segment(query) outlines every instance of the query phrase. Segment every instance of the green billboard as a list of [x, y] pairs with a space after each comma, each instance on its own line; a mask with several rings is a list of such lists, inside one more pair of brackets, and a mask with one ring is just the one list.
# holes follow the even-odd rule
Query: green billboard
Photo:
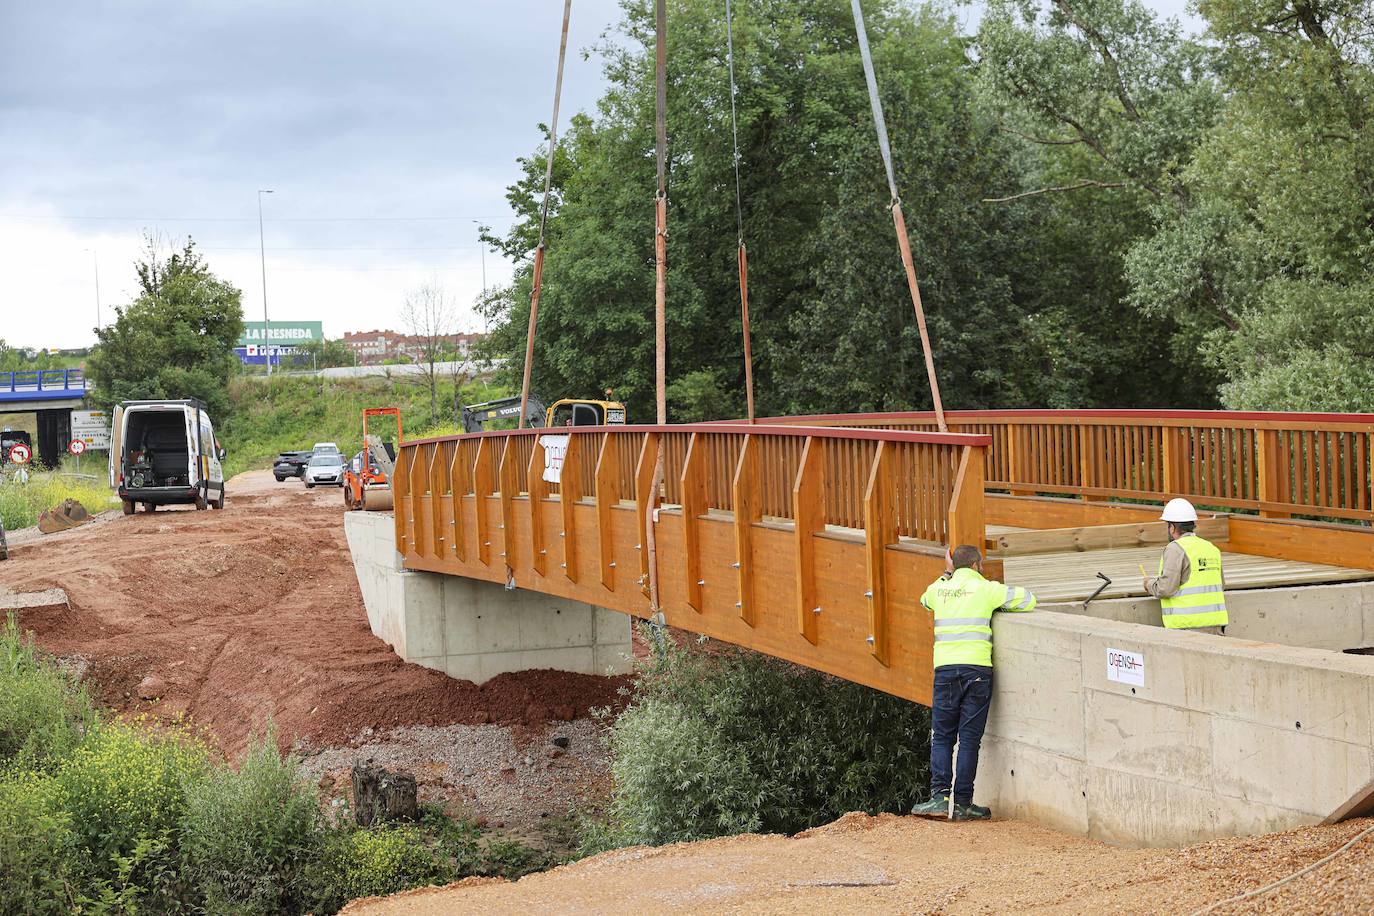
[[324, 337], [321, 321], [273, 321], [265, 323], [261, 321], [245, 321], [243, 334], [239, 342], [239, 347], [260, 346], [268, 344], [280, 347], [293, 347], [312, 340], [323, 342]]

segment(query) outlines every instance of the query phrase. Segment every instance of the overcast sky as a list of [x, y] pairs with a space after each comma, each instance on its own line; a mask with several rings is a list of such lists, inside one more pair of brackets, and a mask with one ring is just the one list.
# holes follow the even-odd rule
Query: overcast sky
[[[0, 0], [0, 337], [12, 344], [69, 348], [91, 344], [96, 315], [95, 261], [105, 322], [136, 287], [132, 266], [146, 230], [174, 240], [192, 234], [214, 271], [243, 290], [246, 318], [262, 318], [263, 298], [258, 252], [257, 189], [273, 189], [264, 198], [268, 306], [272, 320], [324, 320], [326, 335], [399, 325], [398, 312], [407, 290], [437, 278], [465, 309], [467, 330], [481, 329], [471, 305], [484, 283], [474, 219], [503, 230], [511, 221], [503, 190], [516, 176], [515, 158], [533, 150], [550, 112], [562, 4], [555, 0], [373, 0], [150, 0], [35, 2]], [[599, 61], [579, 55], [619, 18], [617, 0], [575, 0], [561, 123], [574, 111], [591, 109], [602, 88]], [[488, 286], [507, 281], [512, 267], [489, 251], [485, 259]], [[1178, 15], [1183, 0], [1157, 0], [1156, 7]]]

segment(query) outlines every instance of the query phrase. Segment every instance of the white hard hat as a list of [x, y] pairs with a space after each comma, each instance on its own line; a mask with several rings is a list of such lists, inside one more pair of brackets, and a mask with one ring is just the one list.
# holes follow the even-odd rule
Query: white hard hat
[[1198, 522], [1198, 516], [1194, 507], [1187, 499], [1175, 498], [1169, 501], [1164, 508], [1161, 519], [1167, 522]]

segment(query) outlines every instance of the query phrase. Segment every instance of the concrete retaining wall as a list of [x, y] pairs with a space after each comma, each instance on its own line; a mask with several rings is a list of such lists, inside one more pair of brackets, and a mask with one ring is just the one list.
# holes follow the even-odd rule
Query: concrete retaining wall
[[[976, 798], [1000, 815], [1028, 819], [1112, 843], [1133, 846], [1173, 846], [1224, 836], [1262, 833], [1320, 822], [1374, 779], [1374, 658], [1166, 630], [1155, 627], [1041, 611], [1030, 614], [998, 614], [995, 623], [995, 694], [978, 773]], [[1108, 649], [1136, 653], [1144, 659], [1143, 687], [1108, 678]]]
[[[1374, 582], [1264, 589], [1227, 590], [1226, 600], [1230, 622], [1226, 632], [1227, 637], [1337, 651], [1374, 646]], [[1043, 609], [1152, 626], [1162, 626], [1159, 600], [1151, 598], [1126, 598], [1092, 602], [1086, 611], [1081, 603], [1045, 605]]]
[[403, 569], [394, 545], [394, 521], [392, 513], [352, 512], [345, 514], [345, 530], [372, 632], [393, 647], [401, 659], [438, 670], [452, 677], [480, 683], [505, 672], [534, 669], [552, 669], [589, 674], [620, 674], [630, 670], [632, 620], [627, 615], [586, 604], [521, 590], [508, 590], [494, 583]]

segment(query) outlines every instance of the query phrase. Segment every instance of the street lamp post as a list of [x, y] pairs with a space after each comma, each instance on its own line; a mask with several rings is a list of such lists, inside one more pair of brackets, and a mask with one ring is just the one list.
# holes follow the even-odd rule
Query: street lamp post
[[93, 256], [95, 295], [97, 310], [96, 330], [101, 327], [101, 308], [98, 265], [98, 256], [95, 249], [87, 249]]
[[264, 317], [263, 339], [266, 357], [267, 374], [270, 378], [272, 370], [271, 348], [270, 341], [270, 324], [268, 316], [266, 277], [265, 272], [265, 247], [263, 227], [262, 200], [262, 195], [274, 193], [271, 189], [259, 189], [257, 193], [259, 215], [261, 268], [263, 295]]
[[485, 310], [485, 299], [487, 292], [487, 286], [485, 270], [485, 247], [481, 237], [481, 224], [476, 220], [471, 221], [478, 226], [478, 237], [481, 262], [482, 288], [482, 311], [484, 322], [484, 335], [487, 331], [487, 318]]

